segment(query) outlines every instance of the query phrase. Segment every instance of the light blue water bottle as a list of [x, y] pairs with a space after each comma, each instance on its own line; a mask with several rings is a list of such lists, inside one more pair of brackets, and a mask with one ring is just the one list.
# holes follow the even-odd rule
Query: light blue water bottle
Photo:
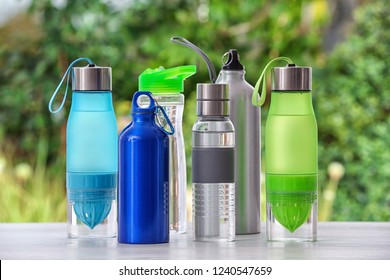
[[[67, 124], [66, 143], [66, 181], [68, 205], [68, 236], [73, 237], [112, 237], [116, 235], [117, 219], [116, 193], [118, 164], [118, 136], [116, 120], [112, 102], [111, 67], [98, 67], [90, 60], [83, 57], [74, 61], [69, 67], [49, 104], [49, 110], [53, 113], [60, 111], [64, 105], [66, 94], [60, 108], [52, 111], [52, 102], [67, 74], [72, 70], [72, 104]], [[85, 67], [73, 67], [73, 65], [82, 60], [88, 61], [89, 65]]]

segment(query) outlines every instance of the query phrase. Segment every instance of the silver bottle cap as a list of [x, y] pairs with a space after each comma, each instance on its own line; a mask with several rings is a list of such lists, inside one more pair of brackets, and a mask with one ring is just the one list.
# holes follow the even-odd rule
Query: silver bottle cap
[[230, 112], [230, 106], [229, 95], [228, 84], [201, 83], [197, 85], [197, 116], [229, 116]]
[[72, 74], [72, 90], [89, 91], [112, 91], [112, 73], [110, 67], [102, 67], [92, 64], [84, 67], [74, 67]]
[[272, 90], [281, 91], [312, 91], [312, 67], [301, 67], [294, 64], [290, 64], [285, 67], [275, 67], [272, 72], [273, 78], [273, 83]]

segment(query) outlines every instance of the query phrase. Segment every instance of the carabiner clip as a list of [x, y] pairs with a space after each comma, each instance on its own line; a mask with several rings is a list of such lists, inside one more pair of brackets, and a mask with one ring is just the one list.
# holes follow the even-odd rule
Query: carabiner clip
[[[175, 131], [174, 127], [166, 113], [162, 106], [158, 105], [158, 103], [155, 99], [155, 101], [157, 104], [157, 106], [155, 108], [156, 119], [158, 124], [160, 128], [165, 134], [169, 135], [173, 135]], [[159, 111], [163, 114], [164, 120], [161, 119], [159, 115]], [[166, 130], [165, 127], [166, 125], [164, 124], [168, 124], [170, 131]]]

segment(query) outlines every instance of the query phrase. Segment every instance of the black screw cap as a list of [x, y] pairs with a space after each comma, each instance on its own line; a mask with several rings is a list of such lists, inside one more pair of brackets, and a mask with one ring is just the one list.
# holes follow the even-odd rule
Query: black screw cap
[[228, 58], [226, 62], [222, 65], [222, 70], [244, 70], [244, 66], [240, 63], [239, 59], [239, 55], [236, 49], [230, 49], [227, 53]]

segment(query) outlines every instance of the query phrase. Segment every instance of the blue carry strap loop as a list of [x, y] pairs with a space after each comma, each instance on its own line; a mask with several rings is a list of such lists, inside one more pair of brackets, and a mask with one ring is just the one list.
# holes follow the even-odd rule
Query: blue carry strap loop
[[[69, 86], [69, 79], [70, 75], [69, 74], [71, 70], [75, 64], [81, 61], [86, 61], [90, 64], [93, 64], [92, 60], [88, 58], [83, 57], [75, 60], [71, 63], [65, 72], [65, 73], [53, 94], [49, 102], [48, 107], [49, 111], [52, 113], [57, 113], [63, 109], [66, 100], [68, 88]], [[66, 87], [63, 99], [59, 107], [55, 110], [53, 108], [53, 103], [65, 79], [66, 78], [67, 78], [66, 85]]]

